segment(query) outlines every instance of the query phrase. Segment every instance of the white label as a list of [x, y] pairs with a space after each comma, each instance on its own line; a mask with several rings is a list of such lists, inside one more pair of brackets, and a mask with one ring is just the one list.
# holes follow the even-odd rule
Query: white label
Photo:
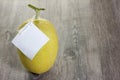
[[20, 50], [25, 54], [23, 55], [25, 55], [30, 59], [32, 60], [40, 49], [49, 41], [49, 38], [38, 28], [31, 22], [27, 24], [21, 29], [20, 30], [19, 32], [12, 41], [13, 44]]

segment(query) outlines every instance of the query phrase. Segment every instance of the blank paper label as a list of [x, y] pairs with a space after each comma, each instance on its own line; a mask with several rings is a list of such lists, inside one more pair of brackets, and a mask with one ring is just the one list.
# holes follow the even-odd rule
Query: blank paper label
[[24, 26], [15, 37], [12, 41], [12, 42], [18, 49], [22, 51], [24, 55], [28, 57], [28, 58], [32, 60], [40, 49], [49, 41], [49, 38], [43, 33], [45, 32], [43, 32], [38, 28], [31, 22], [30, 22]]

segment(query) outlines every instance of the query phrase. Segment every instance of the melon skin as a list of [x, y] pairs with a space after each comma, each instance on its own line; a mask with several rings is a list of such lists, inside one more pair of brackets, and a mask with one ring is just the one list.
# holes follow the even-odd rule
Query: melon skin
[[18, 49], [18, 53], [21, 61], [24, 67], [29, 71], [33, 73], [40, 74], [46, 72], [52, 67], [55, 62], [57, 56], [58, 50], [58, 37], [55, 29], [51, 22], [45, 19], [39, 18], [41, 19], [30, 19], [24, 22], [19, 28], [20, 29], [24, 27], [25, 25], [26, 24], [30, 22], [33, 22], [42, 32], [48, 36], [49, 40], [38, 52], [33, 59], [34, 60], [31, 60], [27, 57]]

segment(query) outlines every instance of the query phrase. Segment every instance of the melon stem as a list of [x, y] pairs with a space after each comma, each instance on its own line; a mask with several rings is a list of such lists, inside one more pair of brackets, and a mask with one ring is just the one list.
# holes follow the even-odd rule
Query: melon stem
[[32, 5], [33, 4], [28, 4], [28, 6], [34, 10], [36, 12], [35, 19], [39, 19], [41, 17], [39, 15], [41, 10], [45, 10], [45, 8], [38, 8]]

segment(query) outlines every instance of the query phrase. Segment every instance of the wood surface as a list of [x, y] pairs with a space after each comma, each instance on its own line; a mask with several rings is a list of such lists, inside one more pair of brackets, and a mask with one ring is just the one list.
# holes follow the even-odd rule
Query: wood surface
[[24, 21], [34, 16], [35, 12], [26, 6], [30, 3], [40, 7], [44, 7], [47, 9], [44, 11], [40, 13], [41, 17], [50, 20], [54, 25], [57, 31], [59, 39], [59, 51], [56, 62], [55, 63], [51, 70], [45, 73], [40, 75], [40, 79], [38, 80], [120, 80], [120, 0], [0, 0], [0, 80], [32, 80], [33, 75], [26, 71], [21, 63], [18, 55], [16, 51], [16, 47], [11, 43], [11, 41], [14, 37], [16, 35], [16, 31], [19, 25]]

